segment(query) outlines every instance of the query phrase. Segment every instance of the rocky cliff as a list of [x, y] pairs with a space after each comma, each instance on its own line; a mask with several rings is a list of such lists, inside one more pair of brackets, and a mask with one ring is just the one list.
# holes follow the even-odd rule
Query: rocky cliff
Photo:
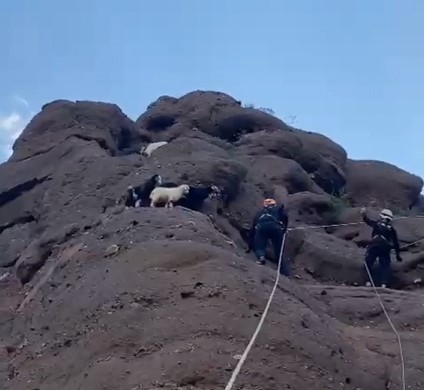
[[[272, 196], [287, 205], [292, 228], [360, 221], [359, 207], [366, 206], [373, 212], [384, 206], [392, 208], [398, 216], [408, 217], [395, 222], [403, 246], [424, 238], [422, 179], [389, 164], [376, 161], [357, 161], [349, 159], [344, 148], [322, 135], [293, 128], [268, 113], [246, 107], [224, 93], [197, 90], [179, 98], [163, 96], [149, 106], [134, 123], [116, 105], [96, 102], [59, 100], [45, 105], [15, 143], [12, 158], [0, 166], [0, 382], [6, 390], [60, 390], [213, 389], [224, 388], [262, 313], [276, 273], [272, 267], [258, 267], [246, 253], [244, 239], [253, 215], [264, 196]], [[363, 224], [291, 231], [286, 251], [294, 277], [282, 280], [261, 334], [237, 381], [237, 389], [346, 389], [379, 390], [400, 388], [400, 363], [397, 343], [371, 289], [355, 286], [364, 284], [361, 269], [364, 248], [370, 232]], [[403, 339], [408, 389], [424, 388], [423, 352], [421, 346], [424, 312], [422, 282], [424, 265], [424, 241], [404, 248], [404, 262], [394, 265], [393, 289], [381, 293]], [[122, 199], [128, 184], [140, 184], [157, 172], [168, 181], [218, 185], [224, 195], [221, 199], [208, 201], [202, 213], [184, 209], [123, 208]], [[138, 154], [141, 146], [160, 140], [170, 141], [147, 158]]]

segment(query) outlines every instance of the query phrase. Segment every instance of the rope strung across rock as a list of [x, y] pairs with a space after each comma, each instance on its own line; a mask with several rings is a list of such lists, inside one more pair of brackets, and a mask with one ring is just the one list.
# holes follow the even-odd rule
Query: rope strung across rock
[[[286, 230], [290, 231], [301, 230], [305, 230], [318, 229], [335, 227], [352, 226], [364, 224], [365, 222], [361, 221], [359, 222], [346, 223], [338, 224], [318, 225], [313, 225], [301, 226], [289, 228]], [[412, 216], [398, 217], [393, 219], [393, 220], [412, 219], [419, 219], [424, 218], [424, 216], [418, 215], [414, 216]]]
[[400, 249], [403, 249], [414, 245], [420, 242], [424, 241], [424, 237], [411, 243], [406, 244], [400, 247]]
[[[263, 313], [254, 333], [249, 342], [232, 374], [231, 378], [225, 388], [225, 390], [232, 390], [238, 375], [249, 354], [252, 347], [262, 327], [267, 315], [278, 285], [280, 277], [280, 271], [286, 240], [287, 233], [284, 234], [279, 256], [275, 282]], [[381, 307], [397, 339], [399, 347], [401, 364], [401, 374], [402, 390], [406, 390], [405, 367], [403, 349], [400, 335], [396, 329], [384, 305], [380, 295], [372, 277], [366, 262], [364, 262], [367, 272]], [[361, 222], [314, 226], [304, 226], [291, 228], [287, 229], [288, 231], [316, 229], [321, 228], [347, 226], [363, 224], [362, 220]], [[416, 241], [402, 246], [401, 249], [414, 245], [424, 240], [424, 237]], [[403, 219], [424, 218], [424, 216], [410, 216], [408, 217], [400, 217], [394, 219], [396, 220]]]

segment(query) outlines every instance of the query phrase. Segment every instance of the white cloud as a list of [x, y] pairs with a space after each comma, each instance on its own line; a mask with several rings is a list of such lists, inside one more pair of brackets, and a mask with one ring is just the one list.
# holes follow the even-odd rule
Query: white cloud
[[26, 99], [18, 95], [14, 95], [9, 99], [14, 102], [11, 110], [0, 112], [0, 163], [1, 163], [8, 159], [12, 153], [12, 147], [14, 143], [28, 123], [34, 114], [30, 109], [30, 105]]
[[27, 100], [17, 95], [14, 95], [13, 98], [13, 100], [26, 107], [29, 107], [29, 104]]
[[0, 163], [8, 158], [9, 158], [12, 152], [12, 148], [13, 144], [16, 139], [21, 133], [29, 121], [29, 116], [21, 114], [15, 111], [7, 115], [0, 115]]

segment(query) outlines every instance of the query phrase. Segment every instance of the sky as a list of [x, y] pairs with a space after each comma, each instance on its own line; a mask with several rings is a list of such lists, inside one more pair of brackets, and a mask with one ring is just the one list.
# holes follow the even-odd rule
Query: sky
[[0, 7], [0, 162], [9, 158], [11, 145], [31, 117], [47, 102], [58, 99], [107, 101], [118, 104], [129, 117], [136, 119], [152, 101], [162, 95], [180, 96], [195, 89], [222, 91], [243, 102], [273, 109], [276, 115], [296, 127], [325, 134], [345, 148], [351, 158], [385, 160], [420, 176], [424, 176], [423, 144], [424, 140], [424, 46], [424, 0], [359, 0], [351, 1], [329, 0], [255, 0], [75, 0], [67, 2], [54, 0], [1, 0]]

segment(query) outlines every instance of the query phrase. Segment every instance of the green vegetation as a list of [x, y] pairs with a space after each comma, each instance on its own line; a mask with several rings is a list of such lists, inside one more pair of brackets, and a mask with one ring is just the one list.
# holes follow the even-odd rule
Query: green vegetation
[[332, 194], [330, 202], [331, 206], [329, 210], [323, 213], [323, 218], [326, 224], [335, 224], [340, 223], [341, 217], [343, 213], [350, 205], [348, 196], [345, 192], [341, 192], [338, 196]]
[[274, 110], [270, 108], [262, 107], [256, 107], [252, 104], [243, 104], [243, 107], [246, 108], [257, 109], [268, 114], [273, 115], [275, 114]]

